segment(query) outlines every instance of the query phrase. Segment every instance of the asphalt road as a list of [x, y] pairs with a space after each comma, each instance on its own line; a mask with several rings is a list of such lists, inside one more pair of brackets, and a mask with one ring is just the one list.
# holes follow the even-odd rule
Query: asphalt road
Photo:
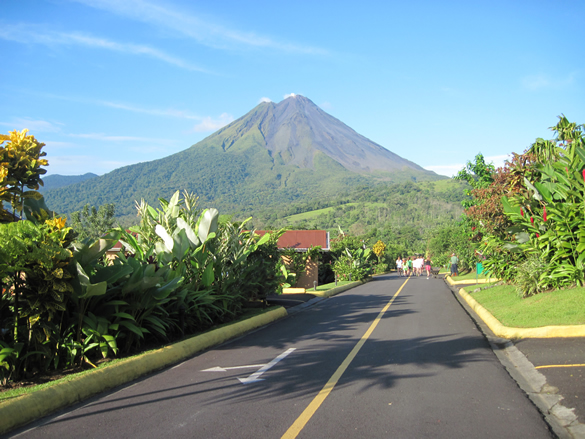
[[541, 415], [503, 368], [485, 339], [441, 279], [411, 278], [395, 297], [406, 279], [388, 275], [316, 304], [259, 330], [201, 354], [170, 369], [155, 374], [12, 433], [10, 437], [33, 438], [281, 438], [380, 438], [389, 436], [403, 438], [551, 438], [551, 434]]
[[520, 340], [515, 343], [517, 347], [535, 367], [538, 371], [546, 377], [547, 384], [557, 388], [559, 394], [563, 396], [562, 404], [567, 407], [572, 408], [579, 419], [585, 420], [585, 343], [583, 338], [565, 338], [563, 339], [528, 339]]

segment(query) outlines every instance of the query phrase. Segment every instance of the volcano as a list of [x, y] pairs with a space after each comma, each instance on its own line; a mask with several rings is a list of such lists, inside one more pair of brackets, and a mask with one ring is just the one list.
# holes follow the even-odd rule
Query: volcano
[[107, 203], [115, 203], [117, 215], [135, 215], [135, 200], [144, 199], [152, 205], [158, 205], [157, 198], [168, 198], [177, 190], [187, 190], [197, 194], [206, 207], [217, 207], [220, 211], [253, 213], [257, 209], [278, 207], [290, 202], [305, 201], [327, 197], [352, 189], [359, 185], [386, 182], [433, 180], [444, 178], [405, 159], [366, 138], [324, 111], [305, 97], [296, 94], [278, 103], [262, 102], [246, 114], [186, 150], [158, 160], [130, 165], [86, 181], [47, 191], [45, 196], [48, 206], [56, 212], [69, 213], [79, 210], [86, 204], [97, 206]]

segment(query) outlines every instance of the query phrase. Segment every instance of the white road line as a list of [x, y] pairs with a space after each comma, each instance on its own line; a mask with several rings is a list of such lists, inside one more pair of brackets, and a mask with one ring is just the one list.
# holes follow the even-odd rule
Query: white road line
[[297, 348], [291, 348], [286, 351], [278, 356], [269, 363], [265, 365], [260, 369], [256, 372], [246, 378], [237, 378], [244, 384], [249, 384], [264, 380], [259, 378], [262, 374], [274, 366], [283, 359], [295, 350]]

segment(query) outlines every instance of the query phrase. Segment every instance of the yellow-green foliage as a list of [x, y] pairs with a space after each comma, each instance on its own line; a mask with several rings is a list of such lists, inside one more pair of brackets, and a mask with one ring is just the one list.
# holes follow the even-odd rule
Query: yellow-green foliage
[[[10, 217], [2, 206], [2, 202], [7, 202], [11, 204], [14, 211], [22, 211], [22, 201], [26, 198], [39, 198], [37, 191], [42, 183], [40, 176], [47, 172], [40, 166], [48, 166], [48, 161], [42, 158], [47, 154], [41, 151], [44, 144], [36, 140], [34, 136], [27, 134], [29, 130], [25, 129], [21, 132], [13, 131], [6, 135], [0, 135], [0, 221], [9, 221]], [[33, 191], [24, 191], [25, 187]]]

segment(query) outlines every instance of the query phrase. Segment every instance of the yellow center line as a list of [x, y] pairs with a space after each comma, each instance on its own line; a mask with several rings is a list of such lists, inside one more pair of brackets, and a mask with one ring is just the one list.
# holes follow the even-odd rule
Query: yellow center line
[[369, 328], [345, 359], [322, 389], [282, 437], [282, 439], [295, 439], [333, 389], [349, 365], [356, 356], [366, 341], [371, 335], [385, 313], [390, 307], [410, 278], [407, 278], [395, 294], [380, 312]]
[[553, 368], [559, 368], [578, 367], [585, 367], [585, 364], [570, 364], [568, 365], [544, 365], [535, 367], [536, 369]]

